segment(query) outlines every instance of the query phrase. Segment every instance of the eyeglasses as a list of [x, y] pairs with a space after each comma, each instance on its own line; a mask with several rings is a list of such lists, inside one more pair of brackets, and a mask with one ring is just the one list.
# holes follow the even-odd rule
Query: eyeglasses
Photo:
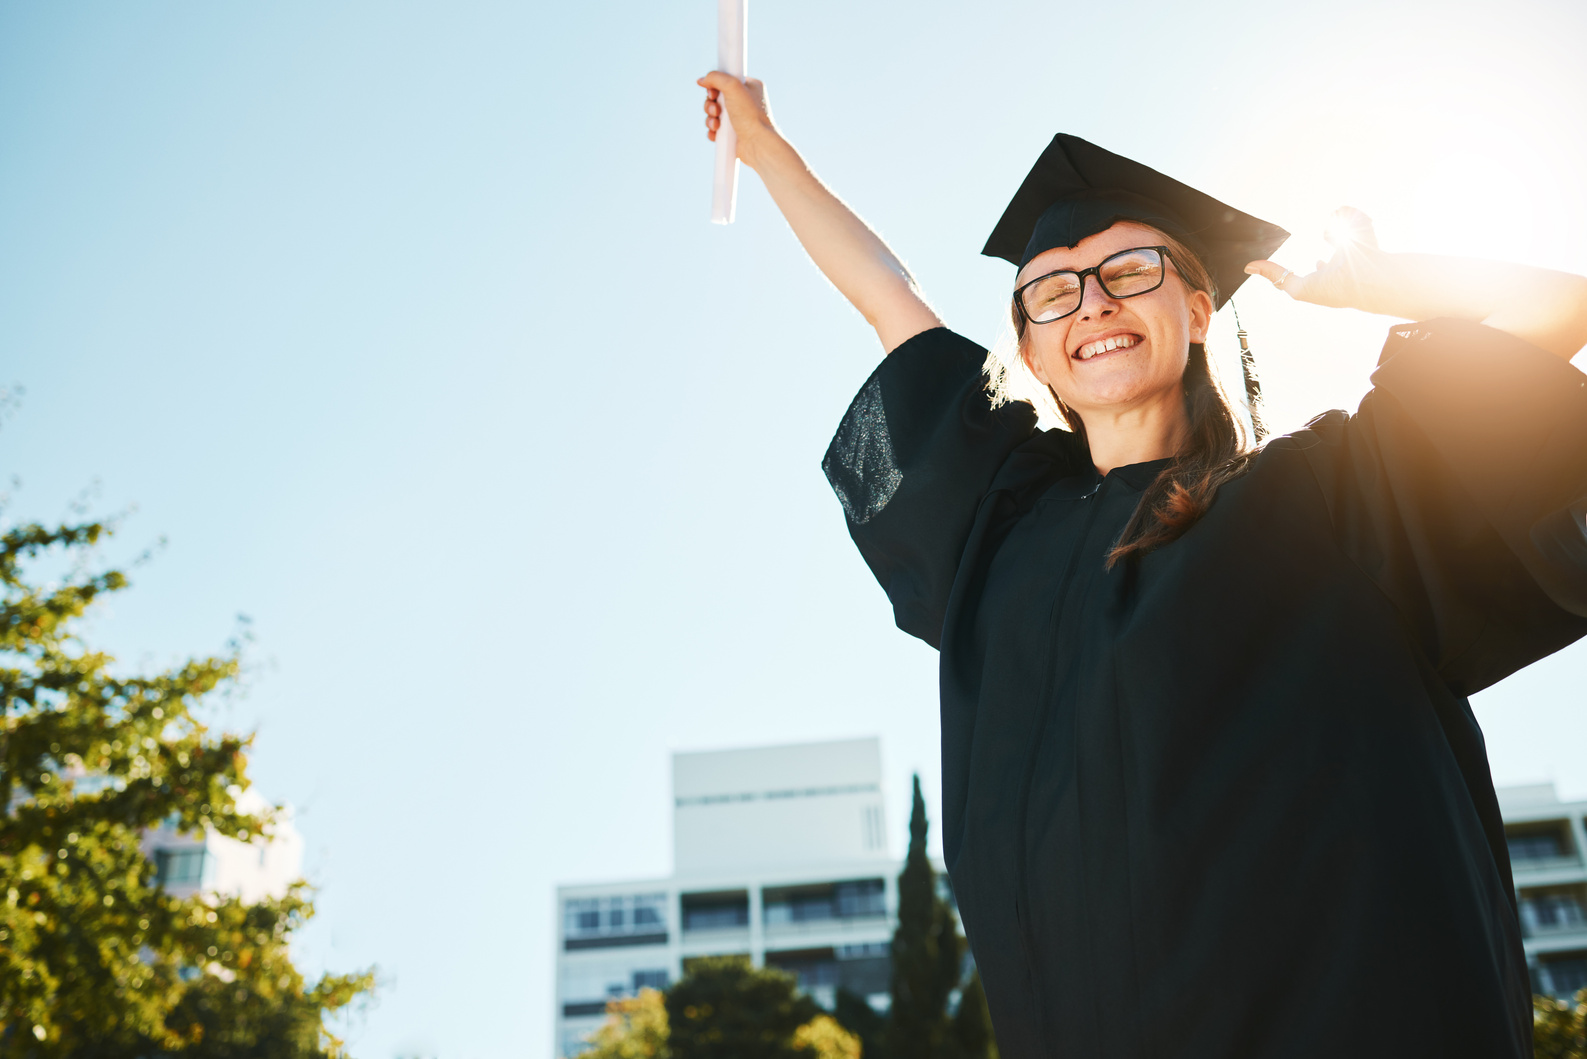
[[1156, 290], [1164, 281], [1169, 250], [1166, 246], [1129, 248], [1111, 255], [1096, 266], [1081, 271], [1061, 270], [1041, 276], [1019, 287], [1014, 293], [1015, 301], [1026, 320], [1033, 324], [1052, 322], [1070, 315], [1080, 308], [1084, 295], [1084, 279], [1094, 274], [1103, 292], [1115, 299], [1129, 298]]

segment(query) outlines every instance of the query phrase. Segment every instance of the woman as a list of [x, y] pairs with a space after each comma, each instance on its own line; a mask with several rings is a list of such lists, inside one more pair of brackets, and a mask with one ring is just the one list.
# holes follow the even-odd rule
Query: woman
[[[825, 462], [857, 544], [892, 601], [899, 626], [940, 648], [945, 856], [1005, 1057], [1531, 1056], [1529, 988], [1499, 810], [1468, 695], [1587, 633], [1587, 380], [1567, 362], [1587, 339], [1587, 279], [1522, 266], [1380, 252], [1358, 216], [1359, 237], [1308, 276], [1264, 259], [1284, 233], [1084, 141], [1059, 136], [1013, 201], [987, 251], [1015, 261], [1016, 372], [1028, 371], [1074, 429], [1039, 432], [1029, 404], [998, 404], [986, 391], [985, 350], [945, 329], [898, 258], [818, 181], [772, 123], [762, 86], [714, 73], [704, 78], [708, 130], [727, 106], [744, 162], [756, 170], [813, 260], [875, 328], [889, 354], [850, 408]], [[1206, 365], [1204, 342], [1211, 313], [1244, 277], [1229, 255], [1245, 245], [1269, 246], [1245, 266], [1298, 299], [1428, 322], [1393, 327], [1370, 393], [1354, 416], [1335, 411], [1253, 452]]]

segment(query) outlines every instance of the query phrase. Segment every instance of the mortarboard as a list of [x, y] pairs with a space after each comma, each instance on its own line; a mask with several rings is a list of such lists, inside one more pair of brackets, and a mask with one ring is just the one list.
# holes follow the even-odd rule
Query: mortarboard
[[1058, 133], [1043, 152], [1009, 204], [981, 252], [1022, 267], [1038, 254], [1055, 247], [1070, 247], [1121, 220], [1136, 220], [1161, 229], [1192, 248], [1210, 269], [1218, 291], [1216, 307], [1220, 309], [1246, 278], [1243, 267], [1250, 261], [1268, 258], [1290, 235], [1284, 229], [1237, 210], [1166, 175], [1069, 134]]

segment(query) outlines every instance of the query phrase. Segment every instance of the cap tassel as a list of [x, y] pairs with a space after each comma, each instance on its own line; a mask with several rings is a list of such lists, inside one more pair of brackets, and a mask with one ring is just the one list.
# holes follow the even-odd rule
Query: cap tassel
[[1260, 380], [1256, 371], [1253, 354], [1248, 343], [1247, 334], [1240, 322], [1237, 309], [1234, 310], [1240, 353], [1241, 367], [1249, 414], [1255, 443], [1259, 445], [1266, 439], [1267, 431], [1261, 412], [1262, 397]]

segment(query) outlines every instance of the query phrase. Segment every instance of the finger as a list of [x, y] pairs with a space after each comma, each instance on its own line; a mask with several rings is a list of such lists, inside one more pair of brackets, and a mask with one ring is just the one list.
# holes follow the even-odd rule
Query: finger
[[743, 82], [729, 74], [719, 70], [711, 72], [700, 78], [698, 83], [707, 88], [719, 91], [729, 90], [743, 87]]
[[1298, 296], [1298, 288], [1302, 286], [1304, 277], [1277, 263], [1269, 260], [1259, 260], [1248, 263], [1244, 270], [1247, 274], [1259, 276], [1272, 284], [1276, 288], [1293, 297]]
[[1326, 240], [1336, 248], [1345, 249], [1354, 246], [1362, 246], [1377, 250], [1378, 244], [1372, 220], [1365, 212], [1353, 207], [1344, 206], [1335, 210], [1331, 216], [1325, 234]]

